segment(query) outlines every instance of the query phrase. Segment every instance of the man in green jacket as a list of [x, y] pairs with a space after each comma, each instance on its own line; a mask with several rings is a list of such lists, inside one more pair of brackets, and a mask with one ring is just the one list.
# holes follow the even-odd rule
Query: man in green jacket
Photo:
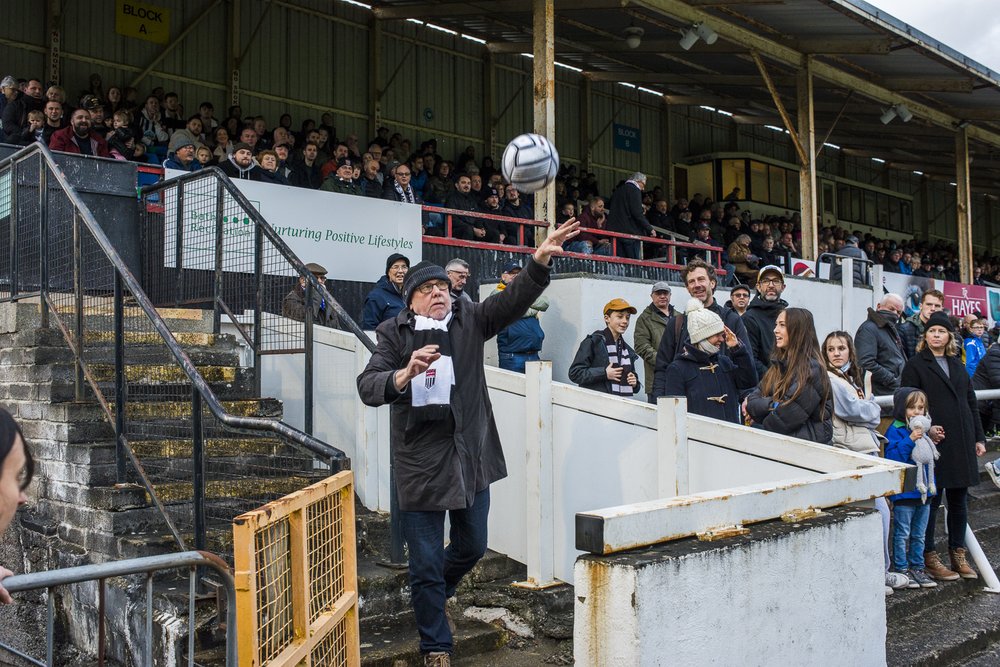
[[644, 361], [644, 379], [647, 389], [647, 402], [655, 404], [656, 400], [652, 393], [652, 382], [657, 352], [668, 318], [674, 314], [674, 307], [670, 304], [671, 296], [671, 290], [669, 284], [663, 280], [654, 284], [651, 291], [651, 302], [639, 316], [636, 322], [634, 336], [635, 349], [637, 353]]

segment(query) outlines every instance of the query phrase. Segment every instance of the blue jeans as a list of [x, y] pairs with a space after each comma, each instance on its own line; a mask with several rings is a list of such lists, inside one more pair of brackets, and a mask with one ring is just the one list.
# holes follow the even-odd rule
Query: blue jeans
[[907, 569], [924, 569], [924, 556], [925, 534], [930, 514], [930, 503], [915, 504], [903, 503], [897, 503], [894, 507], [892, 540], [893, 538], [893, 565], [895, 570], [901, 572]]
[[525, 372], [525, 363], [528, 361], [539, 361], [539, 356], [537, 352], [527, 353], [507, 353], [499, 352], [499, 367], [503, 369], [523, 373]]
[[460, 580], [483, 556], [487, 547], [487, 524], [490, 502], [489, 487], [476, 494], [473, 504], [470, 508], [450, 511], [450, 544], [444, 548], [444, 527], [445, 511], [400, 511], [401, 523], [409, 551], [409, 575], [412, 603], [420, 637], [420, 649], [422, 653], [437, 652], [453, 653], [453, 639], [445, 614], [446, 598], [453, 596]]

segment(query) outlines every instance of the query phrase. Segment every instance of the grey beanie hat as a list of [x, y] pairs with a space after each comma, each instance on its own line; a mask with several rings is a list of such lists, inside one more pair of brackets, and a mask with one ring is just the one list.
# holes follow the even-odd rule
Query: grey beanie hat
[[409, 269], [405, 278], [403, 287], [404, 299], [409, 308], [414, 291], [421, 285], [432, 280], [442, 280], [450, 283], [445, 269], [429, 261], [422, 261]]

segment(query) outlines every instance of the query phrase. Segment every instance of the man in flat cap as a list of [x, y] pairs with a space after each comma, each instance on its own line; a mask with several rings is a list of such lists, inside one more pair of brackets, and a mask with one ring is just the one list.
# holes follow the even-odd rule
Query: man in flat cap
[[[306, 277], [299, 277], [296, 286], [284, 299], [282, 305], [282, 315], [286, 317], [300, 321], [304, 321], [307, 313], [306, 302]], [[337, 328], [339, 323], [337, 316], [331, 304], [327, 303], [324, 295], [314, 289], [312, 295], [312, 317], [315, 324], [332, 328]], [[325, 285], [327, 270], [320, 264], [311, 262], [304, 266], [311, 273], [321, 285]]]
[[[444, 269], [425, 260], [411, 268], [404, 281], [405, 308], [396, 316], [381, 323], [377, 328], [378, 346], [357, 382], [361, 401], [370, 406], [390, 405], [392, 457], [403, 532], [408, 545], [411, 596], [425, 665], [450, 667], [454, 642], [445, 611], [446, 600], [486, 551], [490, 484], [507, 476], [505, 462], [485, 380], [484, 343], [523, 315], [549, 283], [551, 256], [563, 253], [562, 244], [577, 235], [579, 224], [572, 219], [558, 229], [551, 230], [510, 288], [480, 303], [451, 299], [449, 278]], [[448, 511], [451, 527], [449, 547], [444, 548], [444, 519]]]

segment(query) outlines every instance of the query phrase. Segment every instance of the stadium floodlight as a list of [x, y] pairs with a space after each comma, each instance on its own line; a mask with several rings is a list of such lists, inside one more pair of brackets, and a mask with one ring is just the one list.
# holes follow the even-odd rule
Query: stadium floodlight
[[902, 122], [907, 123], [911, 121], [913, 117], [912, 113], [904, 104], [900, 103], [900, 104], [895, 105], [895, 109], [898, 116]]
[[684, 50], [690, 50], [699, 39], [702, 39], [706, 44], [711, 45], [715, 43], [718, 39], [718, 34], [712, 29], [703, 23], [694, 23], [688, 29], [682, 30], [682, 36], [679, 43]]
[[881, 114], [880, 119], [882, 123], [886, 125], [896, 118], [897, 114], [895, 107], [890, 107]]
[[696, 31], [699, 37], [708, 45], [712, 45], [718, 40], [718, 34], [708, 26], [703, 23], [697, 25]]
[[628, 26], [624, 31], [626, 45], [631, 49], [637, 48], [640, 46], [642, 37], [644, 33], [643, 28], [635, 26]]
[[679, 43], [682, 49], [686, 50], [690, 50], [694, 44], [698, 41], [699, 37], [695, 29], [688, 29], [681, 32], [683, 33]]

